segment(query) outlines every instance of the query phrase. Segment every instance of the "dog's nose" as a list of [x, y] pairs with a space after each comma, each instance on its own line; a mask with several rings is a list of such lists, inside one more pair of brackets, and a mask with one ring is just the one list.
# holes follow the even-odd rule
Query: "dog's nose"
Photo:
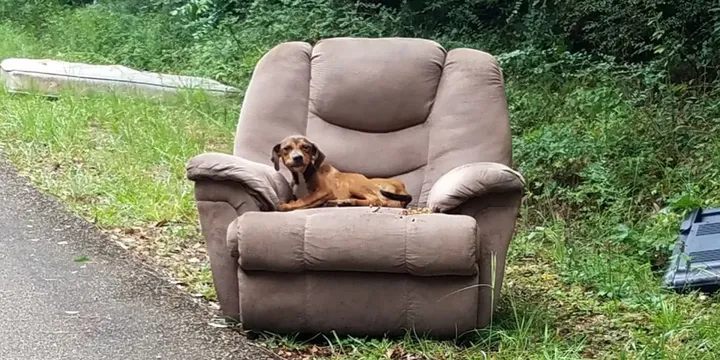
[[303, 156], [301, 155], [294, 155], [292, 158], [294, 164], [301, 164], [303, 161]]

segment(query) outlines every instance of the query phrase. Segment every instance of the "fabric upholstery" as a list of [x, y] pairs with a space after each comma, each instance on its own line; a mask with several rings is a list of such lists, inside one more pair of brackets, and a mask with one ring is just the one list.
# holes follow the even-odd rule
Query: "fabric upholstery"
[[446, 51], [434, 41], [419, 39], [362, 39], [336, 38], [321, 41], [314, 47], [312, 53], [309, 112], [315, 118], [345, 129], [369, 133], [389, 133], [424, 123], [430, 111], [441, 75]]
[[244, 185], [249, 193], [261, 202], [261, 210], [275, 210], [281, 201], [286, 201], [291, 198], [292, 191], [289, 184], [285, 178], [268, 165], [252, 162], [232, 155], [217, 153], [205, 153], [191, 158], [186, 167], [188, 179], [195, 181], [206, 179], [221, 181], [233, 181]]
[[[523, 177], [512, 169], [510, 126], [502, 71], [491, 54], [471, 49], [446, 50], [434, 41], [420, 39], [394, 38], [333, 38], [314, 43], [288, 42], [274, 47], [258, 62], [245, 95], [236, 131], [233, 155], [204, 154], [190, 160], [187, 177], [196, 182], [196, 199], [211, 260], [213, 276], [224, 315], [241, 317], [245, 328], [283, 333], [336, 331], [340, 334], [367, 335], [400, 334], [406, 329], [435, 336], [451, 336], [490, 324], [500, 294], [508, 246], [512, 237], [524, 186]], [[344, 172], [358, 172], [370, 177], [399, 177], [414, 198], [410, 206], [428, 206], [438, 213], [408, 216], [398, 209], [326, 208], [275, 213], [277, 202], [291, 199], [290, 174], [283, 166], [278, 173], [270, 166], [271, 148], [286, 136], [304, 134], [326, 154], [326, 162]]]
[[404, 215], [397, 209], [376, 212], [370, 208], [322, 208], [282, 213], [274, 212], [257, 212], [245, 214], [232, 224], [236, 225], [235, 234], [229, 229], [230, 244], [237, 243], [239, 238], [239, 254], [240, 267], [247, 271], [297, 272], [310, 271], [337, 271], [403, 273], [418, 276], [477, 275], [476, 254], [476, 220], [469, 216], [438, 214]]
[[483, 328], [489, 325], [492, 318], [493, 311], [500, 299], [507, 253], [514, 230], [522, 196], [522, 192], [512, 192], [492, 193], [467, 201], [451, 212], [471, 216], [476, 219], [478, 228], [477, 235], [477, 242], [479, 249], [478, 258], [479, 274], [477, 291], [478, 291], [478, 305], [477, 328]]
[[496, 163], [472, 163], [457, 167], [443, 175], [432, 187], [428, 199], [428, 207], [437, 212], [447, 212], [457, 207], [469, 199], [493, 192], [523, 192], [525, 184], [524, 178], [516, 171], [504, 165]]
[[259, 205], [243, 186], [235, 182], [227, 181], [197, 180], [195, 187], [195, 194], [199, 215], [201, 228], [206, 244], [215, 288], [220, 305], [226, 316], [240, 319], [240, 309], [237, 273], [237, 247], [231, 248], [226, 247], [226, 231], [228, 224], [241, 215], [247, 212], [260, 211]]
[[270, 329], [276, 333], [329, 333], [334, 330], [338, 335], [368, 336], [403, 335], [407, 329], [419, 335], [427, 335], [438, 338], [451, 338], [474, 329], [476, 325], [476, 315], [478, 301], [477, 276], [445, 276], [423, 277], [400, 274], [349, 272], [321, 272], [279, 273], [263, 271], [246, 272], [239, 268], [239, 286], [241, 290], [242, 326], [249, 329]]
[[[307, 117], [309, 101], [310, 68], [312, 45], [301, 42], [287, 42], [274, 47], [260, 59], [255, 68], [243, 101], [237, 126], [234, 147], [234, 155], [257, 163], [270, 164], [272, 147], [282, 139], [289, 135], [305, 133], [307, 126]], [[281, 173], [290, 181], [291, 177], [287, 169], [282, 168]]]
[[[494, 162], [510, 166], [510, 133], [502, 72], [492, 56], [482, 51], [467, 49], [446, 50], [435, 41], [407, 38], [334, 38], [320, 41], [313, 46], [299, 42], [282, 43], [271, 50], [259, 61], [248, 88], [238, 123], [234, 154], [254, 162], [269, 164], [272, 147], [286, 136], [293, 134], [307, 135], [326, 155], [326, 161], [342, 171], [359, 172], [371, 177], [398, 177], [403, 180], [414, 199], [410, 206], [425, 206], [432, 186], [442, 175], [456, 167], [473, 162]], [[282, 167], [281, 173], [290, 181], [290, 173]]]
[[443, 175], [454, 168], [468, 163], [491, 162], [511, 166], [511, 138], [503, 74], [496, 60], [488, 53], [470, 49], [454, 49], [448, 53], [433, 109], [427, 121], [431, 130], [427, 145], [429, 154], [419, 201], [421, 205], [427, 204], [427, 197], [435, 182]]

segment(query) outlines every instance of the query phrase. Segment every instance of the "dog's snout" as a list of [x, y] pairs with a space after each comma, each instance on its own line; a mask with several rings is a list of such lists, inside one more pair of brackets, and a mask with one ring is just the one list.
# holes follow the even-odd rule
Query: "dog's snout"
[[293, 163], [296, 164], [302, 164], [303, 160], [303, 155], [299, 154], [293, 154], [292, 159]]

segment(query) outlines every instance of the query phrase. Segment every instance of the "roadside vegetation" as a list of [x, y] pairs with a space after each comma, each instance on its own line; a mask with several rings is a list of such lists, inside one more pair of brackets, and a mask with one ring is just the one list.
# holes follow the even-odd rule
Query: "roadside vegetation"
[[[720, 87], [717, 82], [720, 53], [720, 8], [714, 1], [575, 1], [567, 3], [493, 0], [391, 1], [150, 0], [65, 1], [55, 0], [0, 0], [0, 58], [15, 57], [49, 58], [103, 64], [117, 63], [139, 69], [210, 77], [244, 89], [257, 59], [274, 44], [289, 40], [315, 41], [330, 36], [415, 36], [435, 39], [449, 48], [468, 46], [496, 54], [505, 71], [513, 134], [515, 167], [525, 175], [529, 189], [511, 248], [501, 307], [492, 327], [453, 342], [434, 342], [411, 336], [397, 340], [322, 338], [308, 342], [286, 337], [262, 336], [258, 340], [286, 358], [423, 359], [715, 359], [720, 348], [720, 306], [715, 296], [699, 294], [676, 295], [659, 288], [681, 218], [691, 207], [720, 205]], [[231, 152], [240, 101], [211, 99], [199, 94], [184, 94], [165, 102], [113, 96], [64, 96], [55, 101], [33, 96], [12, 95], [0, 89], [0, 148], [16, 167], [42, 189], [62, 200], [69, 208], [112, 235], [117, 243], [157, 265], [192, 294], [213, 301], [215, 296], [193, 201], [192, 184], [185, 179], [184, 165], [190, 157], [204, 151]]]

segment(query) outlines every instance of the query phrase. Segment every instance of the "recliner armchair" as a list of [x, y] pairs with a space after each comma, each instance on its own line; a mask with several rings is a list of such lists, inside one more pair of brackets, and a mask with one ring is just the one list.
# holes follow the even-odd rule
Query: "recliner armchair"
[[[469, 49], [446, 50], [434, 41], [408, 38], [331, 38], [316, 43], [290, 42], [273, 47], [258, 63], [247, 90], [237, 127], [234, 154], [204, 153], [189, 160], [186, 176], [195, 183], [195, 194], [202, 230], [207, 243], [215, 287], [224, 315], [240, 319], [245, 329], [289, 333], [330, 332], [363, 336], [398, 334], [408, 330], [443, 338], [488, 325], [499, 298], [507, 252], [525, 186], [522, 176], [511, 168], [511, 140], [503, 76], [495, 59], [485, 52]], [[429, 207], [436, 213], [411, 215], [401, 208], [320, 208], [286, 212], [275, 212], [278, 204], [292, 199], [291, 176], [286, 169], [276, 172], [270, 164], [271, 148], [287, 135], [305, 134], [327, 155], [326, 161], [341, 171], [359, 172], [371, 177], [400, 177], [414, 198], [411, 207]]]

